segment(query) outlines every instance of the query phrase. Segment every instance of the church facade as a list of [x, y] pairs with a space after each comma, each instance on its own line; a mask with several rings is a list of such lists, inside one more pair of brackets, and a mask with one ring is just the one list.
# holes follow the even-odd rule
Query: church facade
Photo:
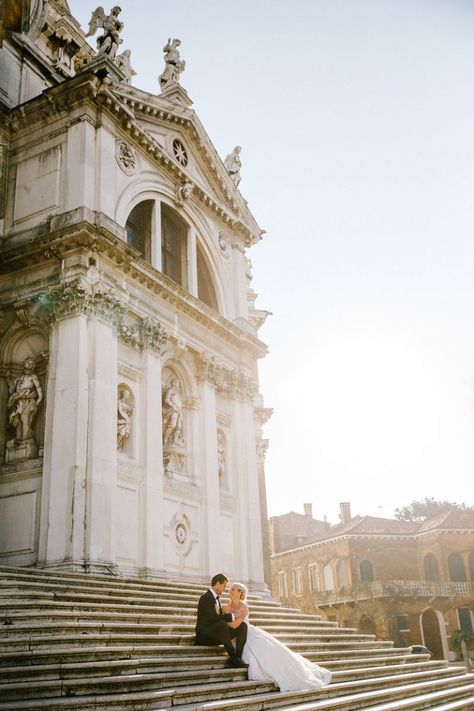
[[223, 163], [202, 126], [180, 81], [179, 40], [169, 46], [157, 96], [131, 86], [130, 51], [118, 55], [119, 7], [92, 20], [88, 35], [101, 28], [96, 53], [64, 0], [30, 1], [6, 23], [0, 55], [0, 228], [0, 563], [203, 580], [221, 569], [259, 590], [265, 590], [264, 551], [267, 541], [262, 426], [270, 414], [259, 393], [257, 363], [267, 352], [257, 333], [267, 313], [256, 308], [247, 251], [263, 234], [239, 192], [239, 146]]

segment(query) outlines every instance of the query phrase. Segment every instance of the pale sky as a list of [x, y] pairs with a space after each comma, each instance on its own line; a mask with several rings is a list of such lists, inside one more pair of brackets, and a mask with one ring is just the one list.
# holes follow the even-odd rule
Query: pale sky
[[[264, 240], [248, 252], [254, 266], [253, 288], [260, 294], [256, 305], [274, 312], [260, 332], [271, 353], [259, 366], [265, 404], [275, 410], [265, 434], [271, 439], [266, 464], [269, 515], [303, 510], [303, 502], [312, 502], [315, 517], [337, 522], [338, 502], [351, 501], [353, 514], [393, 516], [393, 509], [429, 495], [474, 504], [474, 11], [473, 0], [182, 0], [122, 0], [123, 46], [131, 50], [137, 88], [159, 94], [158, 76], [164, 67], [162, 49], [168, 37], [179, 37], [186, 68], [180, 80], [222, 158], [237, 144], [242, 145], [242, 193], [261, 227], [267, 230]], [[96, 4], [88, 0], [68, 0], [72, 11], [85, 29]]]

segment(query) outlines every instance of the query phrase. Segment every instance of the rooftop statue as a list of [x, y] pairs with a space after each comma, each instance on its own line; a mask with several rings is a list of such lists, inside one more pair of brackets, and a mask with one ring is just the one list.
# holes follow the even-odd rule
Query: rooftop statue
[[240, 174], [241, 162], [239, 155], [241, 151], [241, 146], [236, 146], [231, 153], [225, 159], [224, 164], [227, 171], [232, 181], [236, 187], [239, 185], [241, 178]]
[[131, 83], [132, 77], [136, 75], [136, 72], [131, 65], [131, 61], [130, 59], [131, 53], [131, 49], [126, 49], [121, 54], [116, 56], [115, 63], [122, 72], [125, 78], [124, 81], [129, 84]]
[[167, 43], [163, 49], [165, 64], [165, 69], [159, 77], [159, 82], [162, 89], [171, 82], [179, 82], [180, 74], [185, 70], [185, 61], [180, 59], [180, 54], [177, 48], [180, 46], [182, 40], [169, 38]]
[[122, 22], [118, 20], [118, 16], [121, 11], [120, 6], [114, 6], [111, 11], [110, 15], [106, 15], [102, 6], [99, 6], [92, 14], [89, 24], [89, 29], [85, 36], [92, 36], [99, 28], [103, 28], [104, 33], [97, 38], [97, 48], [99, 54], [107, 54], [111, 59], [115, 58], [117, 50], [122, 41], [119, 37], [120, 32], [122, 31], [124, 26]]

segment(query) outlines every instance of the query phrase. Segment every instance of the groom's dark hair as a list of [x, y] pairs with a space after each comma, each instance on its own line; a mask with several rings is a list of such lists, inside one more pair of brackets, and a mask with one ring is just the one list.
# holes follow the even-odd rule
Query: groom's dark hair
[[218, 583], [221, 583], [228, 582], [228, 578], [223, 573], [219, 573], [215, 575], [214, 575], [211, 581], [211, 586], [213, 586]]

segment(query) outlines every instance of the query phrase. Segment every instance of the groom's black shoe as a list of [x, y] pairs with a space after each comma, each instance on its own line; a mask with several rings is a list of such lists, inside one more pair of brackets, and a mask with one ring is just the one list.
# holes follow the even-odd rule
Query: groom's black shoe
[[249, 665], [244, 662], [241, 658], [237, 656], [234, 656], [230, 658], [230, 667], [235, 668], [248, 668]]

